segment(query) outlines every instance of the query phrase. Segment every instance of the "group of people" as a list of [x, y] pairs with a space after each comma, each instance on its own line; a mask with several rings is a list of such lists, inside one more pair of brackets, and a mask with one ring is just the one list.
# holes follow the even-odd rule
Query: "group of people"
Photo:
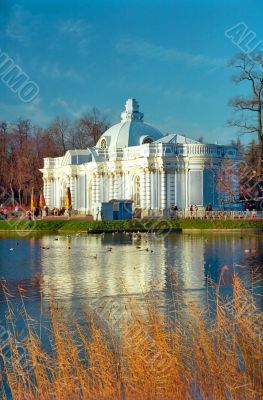
[[48, 216], [49, 212], [49, 209], [46, 205], [43, 209], [40, 207], [35, 207], [31, 210], [25, 212], [25, 218], [29, 220], [36, 219], [39, 217], [46, 216]]
[[[51, 211], [51, 215], [56, 216], [63, 216], [65, 214], [66, 208], [64, 207], [60, 207], [62, 208], [53, 208]], [[70, 208], [67, 210], [71, 210], [71, 206]]]
[[26, 219], [29, 220], [35, 219], [44, 215], [47, 216], [49, 215], [49, 209], [46, 205], [43, 209], [39, 207], [35, 207], [31, 210], [26, 210], [22, 209], [22, 211], [17, 204], [16, 206], [12, 208], [5, 206], [1, 205], [3, 206], [0, 206], [0, 219], [4, 220], [21, 217]]
[[45, 217], [48, 217], [49, 215], [56, 216], [64, 216], [67, 211], [67, 216], [71, 216], [72, 212], [72, 206], [67, 209], [65, 207], [57, 208], [53, 208], [51, 211], [48, 206], [46, 206], [42, 208], [38, 206], [35, 207], [29, 210], [25, 210], [25, 209], [20, 207], [17, 205], [14, 207], [2, 205], [0, 205], [0, 219], [4, 220], [16, 218], [20, 217], [29, 220]]

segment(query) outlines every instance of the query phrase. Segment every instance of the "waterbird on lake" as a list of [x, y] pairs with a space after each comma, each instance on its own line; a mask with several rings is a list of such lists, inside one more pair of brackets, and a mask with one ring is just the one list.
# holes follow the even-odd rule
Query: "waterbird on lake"
[[10, 251], [14, 251], [14, 248], [10, 248]]

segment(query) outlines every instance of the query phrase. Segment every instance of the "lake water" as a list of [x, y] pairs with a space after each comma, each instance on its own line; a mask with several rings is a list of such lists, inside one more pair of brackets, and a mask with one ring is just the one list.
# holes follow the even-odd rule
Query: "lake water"
[[[183, 315], [187, 315], [187, 305], [191, 302], [199, 306], [206, 306], [208, 297], [211, 303], [209, 318], [214, 318], [214, 290], [211, 284], [221, 282], [220, 289], [221, 296], [231, 296], [233, 274], [237, 272], [245, 286], [251, 288], [253, 282], [263, 276], [263, 235], [234, 233], [222, 234], [189, 234], [171, 233], [166, 235], [142, 234], [140, 240], [133, 234], [77, 235], [61, 235], [57, 236], [44, 234], [31, 236], [0, 235], [0, 342], [10, 334], [10, 323], [7, 330], [5, 317], [8, 306], [6, 292], [12, 305], [15, 330], [22, 333], [19, 337], [20, 348], [26, 361], [26, 352], [22, 344], [22, 339], [27, 330], [22, 308], [21, 293], [28, 313], [32, 318], [29, 323], [34, 326], [46, 350], [52, 354], [49, 306], [58, 302], [68, 323], [77, 320], [85, 329], [87, 320], [84, 316], [87, 306], [98, 312], [101, 320], [110, 307], [112, 314], [111, 323], [115, 321], [114, 329], [118, 330], [118, 316], [126, 316], [127, 304], [132, 300], [133, 309], [141, 315], [145, 312], [145, 294], [153, 289], [158, 299], [158, 305], [166, 315], [172, 311], [171, 299], [180, 299], [185, 308]], [[254, 293], [260, 294], [260, 284], [253, 283]], [[3, 386], [9, 400], [13, 399], [5, 382]], [[260, 300], [262, 296], [255, 296], [259, 307], [263, 308]], [[220, 281], [221, 268], [228, 267]], [[4, 397], [0, 386], [0, 398]], [[25, 368], [31, 366], [25, 361]], [[0, 358], [0, 371], [3, 366]]]
[[[39, 320], [40, 309], [52, 299], [59, 302], [69, 314], [80, 316], [83, 305], [106, 298], [123, 303], [130, 297], [139, 302], [143, 301], [143, 294], [153, 288], [165, 297], [170, 297], [172, 290], [172, 281], [176, 279], [177, 289], [186, 301], [205, 304], [207, 298], [209, 277], [218, 284], [221, 268], [227, 264], [228, 268], [221, 283], [222, 294], [231, 294], [232, 277], [235, 270], [240, 275], [245, 286], [250, 287], [253, 276], [262, 274], [263, 256], [263, 235], [234, 233], [222, 234], [185, 234], [171, 233], [167, 235], [141, 234], [141, 241], [133, 234], [77, 235], [61, 235], [9, 236], [0, 236], [0, 278], [7, 288], [13, 303], [19, 302], [21, 290], [25, 298], [27, 309], [34, 319]], [[0, 290], [0, 316], [3, 321], [6, 307], [3, 290]]]

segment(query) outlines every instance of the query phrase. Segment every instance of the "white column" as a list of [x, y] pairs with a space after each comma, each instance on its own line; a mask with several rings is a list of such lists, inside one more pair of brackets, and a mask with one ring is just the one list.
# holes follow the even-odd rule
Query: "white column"
[[70, 178], [70, 190], [71, 196], [72, 208], [75, 210], [77, 210], [78, 206], [77, 205], [77, 175], [72, 175]]
[[92, 204], [90, 205], [89, 206], [91, 210], [93, 208], [95, 203], [96, 203], [96, 174], [93, 174], [92, 179], [91, 186], [92, 184]]
[[75, 209], [75, 183], [74, 178], [75, 180], [74, 176], [70, 176], [69, 180], [69, 184], [71, 196], [72, 208]]
[[46, 201], [47, 198], [47, 182], [46, 178], [43, 178], [43, 194], [45, 198]]
[[141, 208], [144, 209], [146, 208], [146, 178], [145, 174], [146, 176], [144, 169], [141, 175], [141, 194], [140, 192], [141, 200]]
[[151, 177], [150, 172], [148, 169], [146, 172], [146, 203], [146, 207], [148, 210], [148, 211], [152, 208], [151, 205]]
[[51, 178], [47, 178], [46, 187], [46, 202], [47, 206], [51, 208], [51, 187], [52, 181], [51, 183]]
[[177, 179], [178, 175], [177, 168], [174, 173], [174, 204], [178, 206], [178, 199], [177, 184]]
[[114, 176], [114, 198], [117, 199], [119, 198], [119, 177], [116, 173]]
[[55, 198], [56, 204], [53, 205], [56, 207], [60, 207], [61, 205], [61, 198], [60, 200], [61, 192], [61, 183], [60, 179], [56, 178], [55, 181]]
[[124, 192], [123, 187], [124, 177], [122, 172], [121, 171], [119, 178], [119, 184], [120, 186], [119, 195], [122, 200], [124, 197]]
[[78, 202], [78, 177], [76, 174], [74, 179], [75, 189], [75, 207], [74, 205], [75, 210], [78, 210], [79, 207]]
[[55, 181], [53, 177], [51, 180], [51, 188], [50, 193], [51, 203], [52, 207], [55, 207]]
[[124, 186], [125, 194], [124, 198], [127, 199], [131, 199], [131, 188], [130, 179], [131, 181], [130, 175], [126, 172], [124, 176]]
[[112, 173], [111, 173], [109, 177], [109, 200], [112, 200], [114, 197], [114, 177]]
[[101, 198], [100, 193], [100, 174], [96, 174], [95, 182], [96, 196], [96, 202], [99, 203]]
[[104, 202], [105, 200], [105, 189], [106, 191], [105, 182], [105, 176], [103, 172], [99, 177], [99, 194], [100, 202]]
[[188, 208], [189, 206], [189, 172], [188, 165], [185, 169], [185, 208]]
[[161, 209], [164, 210], [167, 208], [167, 175], [165, 171], [165, 170], [162, 169], [160, 175], [161, 185]]
[[155, 171], [152, 171], [151, 174], [151, 208], [153, 209], [157, 209], [158, 207], [157, 194], [158, 196], [157, 188], [158, 182], [157, 175]]
[[106, 173], [104, 173], [102, 177], [102, 186], [101, 201], [106, 202], [108, 201], [108, 192], [109, 194], [108, 189], [109, 185], [108, 174]]

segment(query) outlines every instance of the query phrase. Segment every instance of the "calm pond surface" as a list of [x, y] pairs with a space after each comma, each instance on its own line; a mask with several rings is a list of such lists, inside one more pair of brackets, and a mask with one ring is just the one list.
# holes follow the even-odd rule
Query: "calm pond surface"
[[[171, 233], [167, 235], [141, 234], [141, 242], [133, 234], [77, 235], [42, 235], [26, 236], [0, 235], [0, 278], [5, 284], [11, 296], [12, 302], [20, 301], [19, 289], [22, 289], [28, 311], [32, 317], [38, 320], [40, 313], [40, 305], [47, 304], [51, 297], [60, 303], [70, 315], [80, 315], [83, 305], [102, 299], [109, 298], [122, 303], [131, 297], [140, 303], [143, 299], [143, 294], [154, 287], [165, 299], [171, 295], [173, 278], [179, 283], [177, 289], [186, 301], [205, 304], [208, 294], [208, 285], [209, 277], [218, 284], [221, 268], [226, 265], [230, 268], [225, 273], [221, 288], [222, 294], [231, 294], [232, 277], [235, 270], [240, 275], [245, 286], [250, 287], [254, 275], [262, 275], [263, 265], [263, 235], [234, 233], [222, 234], [183, 234]], [[0, 289], [0, 318], [3, 322], [6, 307], [4, 293]]]

